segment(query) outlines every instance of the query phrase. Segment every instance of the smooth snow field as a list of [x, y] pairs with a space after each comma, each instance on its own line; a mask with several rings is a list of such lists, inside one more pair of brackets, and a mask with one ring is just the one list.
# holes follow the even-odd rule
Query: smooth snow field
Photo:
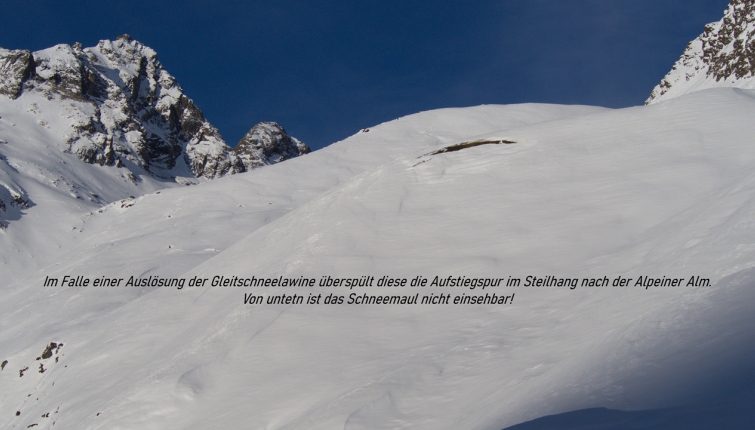
[[[423, 112], [373, 127], [326, 148], [282, 163], [184, 188], [144, 177], [137, 185], [120, 180], [116, 168], [87, 165], [53, 148], [52, 137], [40, 134], [31, 144], [36, 156], [24, 155], [21, 134], [5, 123], [23, 124], [29, 112], [3, 108], [0, 132], [4, 183], [26, 190], [34, 204], [17, 213], [0, 235], [3, 285], [0, 310], [0, 392], [0, 428], [69, 429], [416, 429], [591, 428], [666, 428], [644, 414], [630, 427], [533, 427], [532, 419], [584, 409], [603, 420], [606, 408], [640, 414], [659, 409], [666, 414], [751, 403], [755, 371], [755, 173], [755, 90], [708, 89], [649, 106], [615, 110], [581, 106], [537, 105], [484, 106]], [[67, 276], [91, 278], [228, 278], [413, 277], [522, 278], [633, 278], [626, 287], [446, 287], [163, 287], [44, 287], [45, 279]], [[267, 297], [309, 295], [387, 295], [515, 296], [506, 304], [244, 304], [245, 294]], [[100, 201], [69, 196], [50, 184], [53, 170], [86, 190], [100, 187]], [[685, 279], [679, 287], [646, 287], [633, 285], [639, 277]], [[710, 286], [685, 286], [692, 276], [710, 280]]]

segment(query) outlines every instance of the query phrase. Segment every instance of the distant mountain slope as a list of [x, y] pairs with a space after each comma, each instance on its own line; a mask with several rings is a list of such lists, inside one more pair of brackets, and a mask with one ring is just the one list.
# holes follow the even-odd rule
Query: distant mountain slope
[[734, 87], [750, 89], [755, 88], [755, 0], [732, 0], [721, 21], [706, 25], [703, 33], [690, 43], [681, 57], [666, 76], [654, 89], [645, 104], [656, 103], [698, 90], [717, 87]]

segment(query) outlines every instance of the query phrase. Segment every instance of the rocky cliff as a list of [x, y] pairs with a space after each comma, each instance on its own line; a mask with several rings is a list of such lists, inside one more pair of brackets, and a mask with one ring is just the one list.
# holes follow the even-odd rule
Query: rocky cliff
[[62, 44], [34, 53], [22, 50], [0, 50], [0, 93], [12, 99], [18, 99], [28, 92], [40, 94], [51, 100], [79, 102], [66, 105], [74, 108], [69, 132], [65, 137], [66, 149], [88, 163], [118, 166], [128, 160], [159, 177], [173, 177], [188, 173], [180, 168], [186, 166], [193, 176], [211, 178], [244, 171], [243, 165], [224, 142], [218, 130], [205, 119], [202, 113], [158, 60], [156, 51], [123, 34], [114, 41], [102, 40], [93, 48], [84, 48], [78, 43], [71, 46]]
[[243, 163], [246, 170], [250, 170], [261, 166], [273, 164], [308, 153], [310, 149], [306, 144], [291, 136], [278, 124], [274, 122], [261, 122], [250, 129], [247, 133], [238, 143], [234, 151], [237, 156]]
[[662, 81], [655, 87], [645, 104], [651, 104], [677, 97], [690, 92], [717, 87], [734, 87], [750, 89], [755, 88], [755, 0], [731, 0], [722, 20], [707, 25], [701, 35], [690, 43], [681, 57]]

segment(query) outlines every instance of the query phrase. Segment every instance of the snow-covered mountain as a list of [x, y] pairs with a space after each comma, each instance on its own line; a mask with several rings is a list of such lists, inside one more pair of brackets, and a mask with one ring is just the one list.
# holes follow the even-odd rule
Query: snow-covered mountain
[[722, 20], [707, 25], [701, 35], [690, 43], [681, 57], [662, 81], [654, 89], [645, 104], [656, 103], [698, 90], [719, 87], [733, 87], [749, 89], [755, 88], [755, 0], [731, 0]]
[[216, 130], [204, 117], [202, 113], [185, 94], [174, 78], [162, 66], [155, 51], [132, 39], [126, 34], [113, 41], [103, 40], [93, 48], [83, 48], [79, 43], [72, 46], [62, 44], [37, 52], [0, 50], [0, 92], [13, 99], [40, 99], [51, 101], [44, 107], [59, 107], [53, 111], [41, 108], [38, 101], [24, 100], [39, 118], [39, 122], [50, 123], [53, 116], [64, 115], [69, 118], [62, 143], [67, 151], [88, 163], [104, 166], [121, 166], [128, 161], [159, 177], [170, 178], [177, 176], [213, 178], [245, 170]]
[[[755, 157], [751, 150], [755, 91], [737, 89], [712, 89], [683, 96], [664, 104], [616, 110], [575, 106], [531, 105], [485, 106], [424, 112], [377, 126], [302, 158], [188, 187], [165, 189], [91, 210], [74, 210], [43, 228], [30, 222], [32, 211], [2, 236], [2, 253], [12, 271], [0, 304], [0, 422], [5, 428], [122, 429], [203, 429], [226, 428], [313, 429], [499, 429], [545, 415], [585, 408], [648, 409], [710, 401], [723, 391], [734, 392], [752, 373], [755, 242], [752, 226]], [[187, 286], [195, 278], [326, 277], [513, 277], [633, 278], [629, 287], [532, 288], [522, 286], [481, 291], [468, 288], [305, 288]], [[516, 294], [513, 305], [346, 305], [349, 295], [442, 295]], [[46, 279], [63, 280], [65, 276], [92, 278], [186, 279], [186, 287], [43, 287]], [[267, 298], [317, 295], [346, 298], [343, 304], [244, 304], [246, 294]], [[633, 286], [639, 277], [707, 278], [713, 286], [668, 288]], [[14, 232], [31, 236], [63, 231], [54, 247], [33, 248]]]
[[226, 145], [218, 130], [208, 122], [200, 111], [158, 60], [155, 51], [124, 34], [114, 41], [104, 40], [93, 48], [82, 48], [81, 44], [60, 45], [37, 52], [0, 49], [0, 231], [27, 214], [65, 216], [73, 211], [99, 209], [103, 204], [182, 184], [192, 184], [293, 158], [310, 151], [306, 145], [286, 134], [280, 126], [263, 123], [251, 130], [271, 130], [245, 137], [242, 147], [235, 150]]
[[[755, 306], [755, 121], [755, 90], [741, 87], [747, 76], [663, 94], [665, 103], [622, 109], [532, 104], [445, 109], [418, 113], [370, 128], [302, 158], [309, 149], [273, 122], [254, 126], [234, 150], [222, 149], [229, 170], [202, 161], [199, 173], [193, 171], [188, 147], [169, 168], [170, 137], [185, 136], [169, 119], [192, 117], [157, 110], [181, 98], [174, 86], [133, 83], [142, 74], [106, 55], [108, 46], [149, 57], [133, 40], [123, 38], [89, 49], [57, 47], [47, 54], [3, 50], [0, 104], [0, 208], [10, 226], [0, 236], [0, 427], [11, 429], [212, 429], [223, 428], [308, 429], [500, 429], [544, 416], [596, 407], [646, 412], [623, 414], [594, 409], [573, 414], [589, 424], [627, 422], [634, 428], [746, 428], [754, 400]], [[519, 286], [336, 287], [224, 286], [237, 280], [326, 278], [521, 278]], [[116, 63], [124, 70], [92, 78], [117, 96], [93, 99], [88, 85], [76, 85], [80, 56], [94, 64]], [[527, 286], [527, 278], [570, 280], [631, 279], [624, 284], [563, 287]], [[119, 115], [114, 105], [142, 93], [159, 117]], [[146, 159], [138, 150], [139, 137], [152, 132], [167, 144]], [[507, 296], [505, 304], [452, 304], [455, 298]], [[410, 304], [350, 304], [350, 299], [394, 296]], [[195, 143], [195, 156], [219, 141], [208, 137]], [[728, 13], [735, 16], [752, 3], [734, 1]], [[117, 117], [136, 128], [119, 135]], [[673, 278], [685, 280], [676, 286], [657, 286]], [[519, 428], [538, 428], [543, 419]]]

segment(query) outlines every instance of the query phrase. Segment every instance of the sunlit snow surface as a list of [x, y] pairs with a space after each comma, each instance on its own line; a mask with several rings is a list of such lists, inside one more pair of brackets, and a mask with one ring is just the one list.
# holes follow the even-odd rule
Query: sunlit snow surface
[[[654, 409], [706, 402], [737, 389], [753, 373], [755, 276], [755, 132], [755, 92], [717, 88], [654, 105], [620, 110], [546, 105], [485, 106], [425, 112], [382, 124], [314, 153], [276, 165], [194, 186], [167, 189], [108, 204], [53, 215], [41, 199], [0, 235], [6, 279], [0, 302], [0, 361], [9, 360], [0, 374], [0, 428], [81, 429], [207, 429], [230, 428], [301, 429], [499, 429], [550, 414], [595, 407], [629, 410]], [[323, 306], [243, 305], [245, 289], [43, 288], [45, 276], [110, 276], [358, 276], [464, 275], [469, 277], [548, 276], [701, 276], [713, 279], [714, 287], [699, 289], [517, 289], [514, 305]], [[481, 139], [515, 141], [432, 154], [443, 147]], [[52, 358], [36, 360], [51, 342], [64, 344]], [[56, 240], [42, 250], [47, 236]]]

